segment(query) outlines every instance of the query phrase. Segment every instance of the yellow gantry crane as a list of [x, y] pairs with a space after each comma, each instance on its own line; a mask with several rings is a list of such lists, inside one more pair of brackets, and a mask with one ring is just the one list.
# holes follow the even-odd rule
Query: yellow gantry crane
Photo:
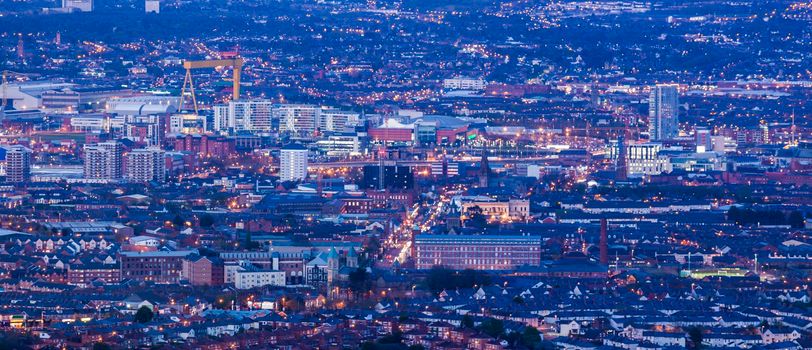
[[242, 58], [237, 57], [232, 59], [207, 60], [195, 61], [184, 61], [183, 66], [186, 70], [184, 81], [181, 93], [181, 110], [183, 110], [185, 106], [187, 85], [190, 93], [195, 114], [198, 114], [198, 107], [196, 100], [193, 81], [191, 73], [192, 69], [212, 68], [232, 66], [233, 74], [233, 100], [239, 100], [240, 94], [240, 83], [242, 66], [244, 62]]

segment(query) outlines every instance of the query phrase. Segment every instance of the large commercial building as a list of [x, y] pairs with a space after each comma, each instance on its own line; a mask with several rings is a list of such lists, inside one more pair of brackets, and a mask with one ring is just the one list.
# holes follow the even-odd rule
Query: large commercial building
[[58, 109], [70, 111], [78, 111], [84, 108], [95, 109], [109, 99], [118, 98], [132, 94], [132, 90], [115, 87], [79, 87], [71, 86], [42, 92], [41, 99], [41, 104], [43, 108], [50, 109]]
[[652, 88], [649, 99], [649, 128], [650, 140], [654, 141], [674, 139], [679, 133], [678, 117], [679, 111], [678, 85], [672, 84], [659, 84]]
[[157, 148], [148, 148], [144, 149], [138, 149], [130, 151], [126, 156], [126, 163], [125, 180], [132, 182], [148, 182], [152, 181], [159, 182], [164, 182], [166, 178], [165, 151]]
[[31, 150], [21, 145], [14, 145], [6, 148], [6, 162], [5, 166], [6, 174], [6, 182], [14, 183], [27, 182], [30, 178]]
[[315, 142], [315, 145], [318, 150], [329, 156], [353, 156], [361, 154], [361, 140], [357, 134], [340, 134], [336, 135], [331, 135], [324, 139], [319, 140]]
[[375, 189], [382, 190], [386, 189], [399, 190], [406, 190], [414, 188], [414, 176], [409, 166], [400, 166], [392, 163], [381, 165], [367, 165], [363, 167], [363, 174], [362, 187], [365, 189]]
[[658, 175], [665, 171], [668, 163], [668, 158], [660, 154], [662, 145], [658, 143], [644, 143], [642, 144], [632, 144], [626, 146], [627, 166], [627, 174], [631, 177], [639, 177], [649, 175]]
[[429, 269], [435, 266], [441, 266], [456, 270], [472, 269], [477, 270], [510, 270], [520, 266], [540, 266], [541, 254], [541, 238], [532, 236], [480, 235], [424, 235], [414, 237], [414, 249], [417, 269]]
[[280, 181], [297, 181], [304, 180], [307, 176], [308, 152], [303, 146], [295, 144], [286, 146], [280, 150]]
[[661, 143], [650, 142], [637, 144], [624, 144], [625, 155], [619, 150], [620, 144], [613, 139], [609, 150], [611, 159], [616, 160], [621, 156], [625, 156], [625, 161], [626, 173], [628, 177], [641, 177], [649, 175], [658, 175], [667, 170], [669, 160], [667, 156], [661, 154], [662, 147]]
[[484, 216], [494, 220], [525, 220], [530, 216], [529, 206], [529, 200], [523, 199], [495, 200], [489, 197], [479, 198], [464, 199], [460, 201], [462, 212], [466, 213], [473, 208], [479, 208]]
[[359, 114], [354, 112], [322, 107], [319, 112], [318, 121], [318, 127], [320, 131], [342, 131], [345, 127], [355, 125], [359, 122]]
[[479, 78], [459, 77], [444, 79], [443, 82], [443, 88], [449, 90], [484, 90], [487, 84], [484, 79]]
[[84, 152], [85, 156], [84, 165], [84, 177], [88, 179], [105, 179], [109, 180], [120, 179], [122, 176], [122, 145], [114, 141], [108, 141], [90, 145], [84, 145]]

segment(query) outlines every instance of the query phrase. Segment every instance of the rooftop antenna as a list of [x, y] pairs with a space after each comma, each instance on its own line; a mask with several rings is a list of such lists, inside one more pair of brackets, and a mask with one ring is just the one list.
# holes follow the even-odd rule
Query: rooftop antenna
[[755, 254], [754, 257], [754, 270], [757, 276], [759, 274], [758, 269], [758, 254]]
[[23, 34], [19, 32], [18, 37], [18, 42], [16, 51], [18, 58], [18, 59], [23, 60], [25, 59], [25, 55], [23, 38]]
[[796, 134], [795, 115], [795, 110], [793, 107], [793, 111], [791, 117], [791, 144], [792, 146], [796, 146]]

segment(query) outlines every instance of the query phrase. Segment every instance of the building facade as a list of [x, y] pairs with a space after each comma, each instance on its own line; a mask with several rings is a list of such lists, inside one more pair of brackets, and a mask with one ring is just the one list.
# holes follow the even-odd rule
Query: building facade
[[192, 255], [182, 261], [182, 278], [187, 280], [191, 285], [198, 286], [215, 286], [224, 284], [225, 273], [223, 261], [218, 258], [213, 258], [196, 255]]
[[478, 235], [425, 235], [417, 235], [414, 239], [414, 255], [416, 259], [416, 268], [421, 269], [429, 269], [435, 266], [442, 266], [450, 269], [459, 270], [471, 269], [478, 270], [508, 270], [524, 265], [539, 266], [541, 257], [541, 238], [530, 236]]
[[122, 280], [128, 279], [138, 281], [152, 282], [162, 284], [173, 284], [177, 283], [181, 280], [183, 268], [183, 259], [198, 252], [191, 250], [184, 250], [182, 251], [164, 251], [142, 252], [127, 251], [120, 253], [120, 275]]
[[155, 148], [149, 148], [145, 149], [138, 149], [130, 151], [126, 156], [126, 163], [125, 180], [132, 182], [148, 182], [153, 181], [161, 183], [165, 181], [166, 177], [166, 169], [165, 154], [163, 150]]
[[259, 269], [250, 267], [237, 270], [234, 276], [234, 284], [236, 289], [248, 289], [267, 286], [286, 286], [286, 273], [283, 271]]
[[105, 179], [112, 180], [122, 178], [122, 145], [114, 141], [108, 141], [90, 145], [84, 145], [84, 152], [85, 156], [84, 165], [84, 177], [90, 179]]

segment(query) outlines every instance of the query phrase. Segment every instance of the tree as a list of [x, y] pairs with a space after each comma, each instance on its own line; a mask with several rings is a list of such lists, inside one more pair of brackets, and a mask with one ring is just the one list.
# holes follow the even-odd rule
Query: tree
[[479, 206], [474, 206], [469, 208], [466, 213], [468, 217], [467, 226], [481, 228], [487, 227], [487, 219], [482, 210]]
[[379, 253], [381, 246], [379, 238], [378, 238], [374, 236], [369, 239], [369, 240], [366, 246], [366, 251], [372, 254], [376, 255]]
[[792, 211], [789, 216], [787, 220], [788, 220], [788, 224], [795, 228], [803, 228], [805, 224], [805, 219], [802, 213], [798, 211]]
[[244, 242], [244, 247], [249, 250], [256, 249], [260, 247], [260, 243], [258, 242], [253, 241], [252, 236], [250, 231], [246, 231], [245, 233]]
[[356, 293], [363, 293], [369, 290], [371, 286], [371, 280], [365, 268], [358, 268], [349, 273], [349, 286], [352, 291]]
[[442, 290], [447, 290], [459, 288], [470, 288], [476, 286], [491, 285], [491, 280], [489, 276], [481, 272], [469, 269], [459, 272], [450, 270], [440, 266], [435, 266], [430, 270], [425, 282], [426, 286], [433, 292], [438, 292]]
[[461, 325], [465, 328], [471, 329], [474, 328], [474, 321], [472, 317], [469, 315], [467, 314], [463, 316], [461, 320]]
[[154, 317], [153, 312], [148, 306], [141, 306], [137, 311], [135, 315], [135, 321], [138, 323], [145, 323], [150, 322], [153, 318]]
[[540, 333], [536, 328], [531, 326], [526, 326], [521, 336], [521, 343], [525, 346], [532, 349], [537, 347], [541, 340]]
[[178, 229], [182, 228], [184, 226], [185, 222], [185, 220], [179, 215], [175, 215], [172, 222], [175, 228]]
[[92, 350], [111, 350], [112, 348], [111, 346], [103, 342], [98, 342], [93, 344]]
[[733, 205], [735, 206], [731, 206], [727, 213], [727, 217], [729, 221], [734, 221], [732, 222], [738, 223], [740, 218], [741, 213], [737, 206]]
[[703, 332], [701, 328], [697, 327], [691, 327], [688, 331], [688, 335], [695, 349], [700, 349], [702, 346], [703, 336]]
[[210, 227], [214, 225], [215, 220], [213, 216], [209, 214], [205, 214], [200, 217], [199, 221], [199, 225], [202, 227]]
[[396, 332], [392, 333], [381, 338], [378, 341], [379, 344], [400, 344], [402, 341], [402, 333], [396, 331]]
[[480, 330], [485, 333], [494, 338], [498, 337], [504, 333], [504, 325], [502, 321], [494, 318], [490, 318], [480, 323]]
[[296, 216], [292, 214], [286, 214], [281, 218], [281, 222], [282, 226], [292, 227], [296, 227], [298, 224], [298, 220]]

